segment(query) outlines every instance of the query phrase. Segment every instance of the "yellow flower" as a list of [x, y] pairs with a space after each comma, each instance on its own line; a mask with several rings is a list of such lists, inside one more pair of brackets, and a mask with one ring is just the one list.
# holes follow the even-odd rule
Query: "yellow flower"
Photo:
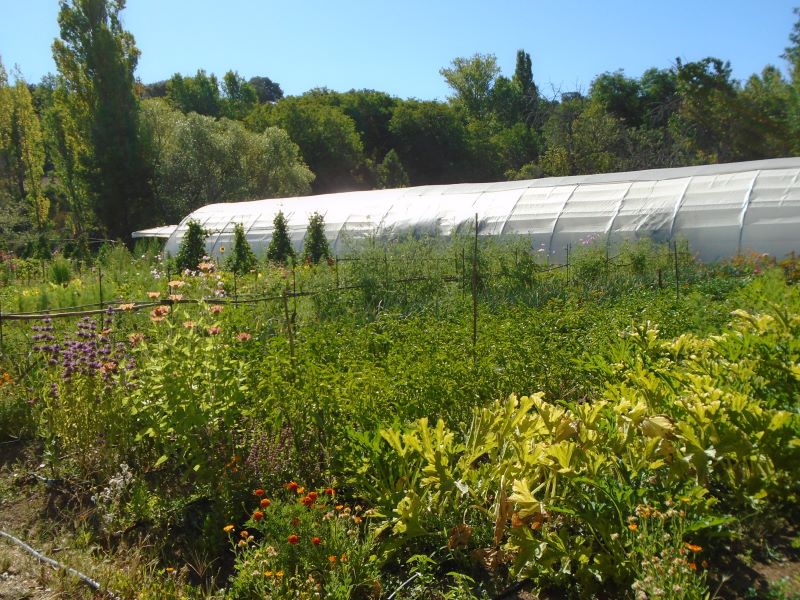
[[700, 552], [704, 549], [701, 546], [689, 543], [685, 543], [685, 547], [692, 552]]
[[228, 524], [230, 525], [226, 525], [223, 529], [224, 532], [229, 533], [233, 532], [235, 528], [236, 527], [232, 524]]
[[219, 249], [220, 254], [225, 252], [225, 248], [226, 247], [222, 246]]

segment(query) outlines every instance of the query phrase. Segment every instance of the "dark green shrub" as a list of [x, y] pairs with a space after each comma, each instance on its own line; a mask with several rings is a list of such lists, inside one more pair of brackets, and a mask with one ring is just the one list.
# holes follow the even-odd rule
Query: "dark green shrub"
[[176, 261], [177, 268], [182, 271], [185, 269], [195, 270], [205, 254], [206, 250], [205, 245], [205, 240], [208, 235], [199, 222], [191, 220], [187, 223], [188, 229], [180, 244]]
[[330, 258], [330, 251], [327, 239], [324, 230], [324, 217], [320, 214], [316, 212], [310, 216], [304, 244], [304, 262], [317, 263], [324, 259], [326, 260]]
[[273, 224], [273, 233], [267, 253], [267, 259], [272, 262], [286, 264], [290, 259], [295, 260], [295, 253], [288, 234], [287, 223], [286, 218], [281, 210], [275, 217]]
[[234, 229], [234, 246], [232, 252], [228, 257], [226, 261], [226, 267], [238, 275], [244, 274], [255, 268], [257, 261], [255, 255], [246, 238], [242, 223], [236, 223]]

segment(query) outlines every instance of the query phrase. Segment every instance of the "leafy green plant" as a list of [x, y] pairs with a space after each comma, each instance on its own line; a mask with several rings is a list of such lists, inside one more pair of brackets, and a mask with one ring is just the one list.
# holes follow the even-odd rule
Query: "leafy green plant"
[[267, 259], [272, 262], [284, 265], [295, 258], [295, 252], [288, 234], [288, 223], [282, 211], [279, 211], [273, 221], [273, 231], [267, 253]]
[[190, 219], [187, 223], [187, 230], [181, 241], [176, 258], [176, 265], [179, 270], [187, 269], [192, 270], [197, 269], [199, 263], [201, 262], [206, 251], [205, 242], [208, 233], [199, 222]]
[[330, 251], [324, 228], [324, 216], [316, 212], [309, 217], [309, 222], [305, 238], [303, 255], [304, 261], [315, 264], [330, 258]]
[[249, 272], [257, 265], [257, 260], [246, 238], [243, 225], [240, 222], [234, 225], [234, 245], [231, 253], [226, 260], [226, 266], [228, 270], [240, 276]]

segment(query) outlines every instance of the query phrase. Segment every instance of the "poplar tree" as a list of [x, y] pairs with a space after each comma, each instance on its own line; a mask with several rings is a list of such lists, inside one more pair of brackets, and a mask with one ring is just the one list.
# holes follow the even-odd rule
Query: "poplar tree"
[[79, 121], [81, 135], [86, 141], [87, 150], [81, 158], [85, 169], [85, 177], [98, 219], [111, 237], [128, 238], [134, 227], [152, 219], [147, 171], [140, 152], [138, 133], [138, 103], [134, 90], [134, 71], [140, 56], [133, 36], [123, 28], [119, 14], [125, 8], [125, 0], [60, 0], [59, 22], [60, 38], [54, 41], [53, 52], [61, 83], [73, 97], [72, 116]]

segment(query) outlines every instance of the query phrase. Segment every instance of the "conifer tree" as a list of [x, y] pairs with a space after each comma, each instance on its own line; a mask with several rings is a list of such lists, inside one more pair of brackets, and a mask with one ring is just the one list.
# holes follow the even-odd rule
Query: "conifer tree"
[[295, 260], [295, 253], [288, 234], [288, 226], [287, 221], [282, 211], [279, 211], [273, 221], [273, 232], [267, 254], [268, 260], [275, 263], [285, 264], [290, 260]]
[[320, 214], [316, 212], [310, 216], [304, 243], [304, 261], [316, 264], [324, 259], [326, 260], [330, 258], [330, 252], [328, 242], [324, 230], [324, 217]]
[[242, 223], [237, 223], [234, 227], [234, 244], [232, 252], [227, 259], [226, 263], [226, 267], [237, 275], [246, 274], [256, 266], [257, 261], [250, 245], [247, 240]]
[[198, 268], [198, 264], [201, 262], [206, 251], [205, 244], [205, 240], [208, 235], [199, 222], [191, 220], [187, 223], [188, 230], [181, 241], [176, 259], [176, 265], [179, 270], [189, 269], [194, 270]]

